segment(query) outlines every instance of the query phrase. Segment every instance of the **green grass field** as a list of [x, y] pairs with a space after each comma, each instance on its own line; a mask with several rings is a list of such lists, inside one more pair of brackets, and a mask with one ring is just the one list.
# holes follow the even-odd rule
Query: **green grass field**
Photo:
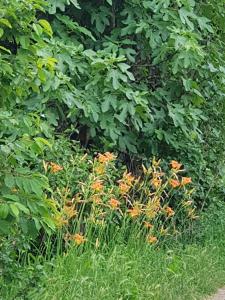
[[82, 253], [76, 249], [72, 249], [68, 254], [55, 260], [53, 269], [47, 265], [39, 283], [38, 288], [30, 288], [28, 287], [18, 294], [19, 287], [22, 283], [10, 285], [2, 299], [24, 299], [37, 300], [41, 299], [50, 300], [68, 300], [79, 299], [86, 300], [93, 299], [112, 300], [110, 299], [125, 300], [153, 299], [160, 300], [178, 300], [205, 299], [205, 296], [214, 293], [217, 289], [225, 284], [225, 236], [224, 232], [225, 226], [224, 209], [212, 214], [209, 218], [198, 226], [192, 241], [184, 243], [176, 242], [169, 246], [159, 247], [150, 247], [145, 244], [138, 244], [132, 241], [127, 245], [117, 244], [106, 250], [98, 250], [88, 249]]

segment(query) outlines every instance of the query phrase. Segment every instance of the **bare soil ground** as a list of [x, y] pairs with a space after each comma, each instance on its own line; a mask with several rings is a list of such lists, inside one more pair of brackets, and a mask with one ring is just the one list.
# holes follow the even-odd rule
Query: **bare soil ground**
[[211, 297], [207, 299], [209, 300], [225, 300], [225, 288], [218, 290], [218, 292], [214, 295]]

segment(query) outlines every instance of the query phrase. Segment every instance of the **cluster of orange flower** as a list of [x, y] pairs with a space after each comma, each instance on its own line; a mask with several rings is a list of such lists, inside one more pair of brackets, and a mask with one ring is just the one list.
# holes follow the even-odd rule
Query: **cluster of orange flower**
[[92, 190], [95, 192], [102, 192], [104, 188], [102, 180], [96, 180], [91, 186]]
[[117, 200], [113, 198], [112, 197], [109, 201], [109, 204], [112, 209], [117, 209], [120, 205], [121, 204], [120, 201]]
[[118, 181], [119, 183], [119, 190], [121, 195], [124, 195], [128, 193], [132, 186], [135, 179], [134, 176], [133, 177], [131, 173], [129, 173], [125, 172], [122, 179]]
[[64, 168], [61, 166], [53, 162], [47, 162], [43, 161], [43, 166], [46, 173], [48, 169], [48, 167], [50, 168], [50, 172], [53, 173], [53, 174], [63, 170]]
[[99, 154], [98, 157], [98, 161], [103, 164], [105, 164], [116, 159], [116, 156], [113, 154], [109, 152], [107, 152], [103, 154]]
[[[91, 208], [88, 220], [96, 225], [98, 221], [107, 224], [107, 217], [115, 211], [119, 212], [123, 216], [127, 215], [136, 222], [141, 222], [143, 230], [148, 231], [147, 242], [152, 245], [158, 243], [159, 236], [170, 234], [166, 232], [171, 229], [162, 227], [158, 228], [157, 220], [162, 217], [168, 223], [173, 220], [176, 213], [176, 210], [169, 206], [167, 199], [169, 193], [168, 186], [173, 188], [184, 187], [192, 182], [191, 177], [181, 177], [177, 174], [182, 171], [182, 164], [174, 160], [170, 161], [171, 169], [171, 176], [167, 177], [165, 173], [162, 172], [159, 161], [154, 160], [151, 167], [148, 170], [143, 166], [144, 176], [143, 180], [139, 178], [135, 178], [131, 173], [125, 172], [120, 180], [115, 184], [109, 183], [108, 178], [110, 179], [109, 172], [110, 162], [114, 161], [116, 158], [111, 152], [98, 155], [94, 162], [93, 172], [90, 176], [90, 186], [91, 193], [86, 193], [89, 196], [85, 196], [85, 184], [82, 185], [82, 191], [80, 194], [80, 203], [91, 203]], [[78, 213], [76, 204], [72, 203], [69, 206], [65, 200], [61, 213], [55, 220], [59, 227], [70, 225], [70, 220], [77, 217]], [[87, 240], [81, 233], [67, 234], [65, 240], [72, 241], [78, 246], [84, 244]], [[191, 207], [192, 201], [185, 197], [181, 205], [187, 211], [187, 215], [193, 220], [195, 217], [195, 210]], [[51, 173], [57, 173], [64, 168], [54, 163], [48, 163]], [[188, 192], [188, 189], [184, 189], [185, 193]]]
[[82, 235], [84, 234], [75, 233], [77, 234], [67, 234], [64, 236], [64, 240], [68, 241], [72, 241], [77, 245], [79, 246], [85, 243], [88, 240]]
[[[189, 177], [182, 177], [180, 182], [178, 179], [170, 179], [169, 182], [170, 186], [174, 188], [181, 187], [179, 186], [184, 186], [191, 183], [192, 181], [193, 180]], [[174, 160], [172, 160], [170, 164], [173, 171], [176, 173], [181, 170], [182, 164]]]

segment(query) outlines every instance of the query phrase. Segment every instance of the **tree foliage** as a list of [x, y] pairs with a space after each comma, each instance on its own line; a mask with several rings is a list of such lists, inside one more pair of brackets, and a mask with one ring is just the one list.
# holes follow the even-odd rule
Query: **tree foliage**
[[[225, 62], [224, 46], [225, 42], [225, 18], [223, 1], [166, 0], [102, 0], [86, 1], [66, 0], [2, 0], [0, 6], [0, 96], [1, 100], [0, 125], [1, 132], [0, 165], [1, 204], [0, 211], [1, 228], [7, 228], [6, 220], [13, 222], [23, 215], [28, 215], [27, 220], [34, 222], [37, 229], [43, 226], [54, 228], [50, 218], [54, 210], [46, 199], [46, 192], [49, 188], [47, 179], [42, 175], [38, 166], [50, 145], [55, 132], [68, 132], [77, 135], [85, 141], [85, 145], [90, 144], [99, 149], [111, 149], [143, 157], [154, 155], [162, 157], [177, 157], [186, 162], [193, 168], [200, 182], [204, 182], [205, 171], [212, 178], [211, 164], [216, 161], [224, 146], [223, 133]], [[20, 226], [27, 227], [22, 217]], [[18, 196], [12, 193], [15, 189], [19, 190]]]

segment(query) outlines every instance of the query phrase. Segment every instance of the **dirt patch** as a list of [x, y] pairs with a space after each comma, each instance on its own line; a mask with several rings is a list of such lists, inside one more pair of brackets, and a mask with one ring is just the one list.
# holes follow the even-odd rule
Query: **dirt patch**
[[225, 300], [225, 288], [218, 290], [218, 292], [216, 294], [206, 300]]

